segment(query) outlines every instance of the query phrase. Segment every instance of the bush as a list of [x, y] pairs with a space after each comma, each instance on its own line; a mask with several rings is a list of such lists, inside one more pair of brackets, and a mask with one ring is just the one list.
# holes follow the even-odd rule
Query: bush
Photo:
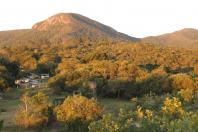
[[160, 126], [152, 119], [153, 117], [153, 112], [150, 110], [144, 110], [146, 111], [141, 110], [141, 107], [138, 107], [137, 111], [134, 112], [130, 111], [125, 111], [124, 109], [120, 109], [120, 111], [119, 113], [115, 115], [111, 114], [105, 114], [102, 118], [101, 120], [96, 121], [92, 122], [89, 126], [89, 131], [92, 132], [135, 132], [152, 131], [158, 131], [160, 130]]
[[38, 92], [40, 93], [38, 93], [31, 97], [26, 94], [21, 97], [22, 104], [21, 105], [19, 109], [16, 113], [15, 120], [17, 125], [21, 126], [22, 127], [28, 128], [29, 127], [36, 127], [42, 125], [47, 124], [49, 120], [49, 114], [48, 112], [49, 108], [48, 97], [42, 93]]
[[170, 132], [177, 132], [175, 131], [182, 132], [188, 132], [186, 131], [197, 132], [198, 130], [198, 125], [197, 127], [198, 121], [197, 115], [198, 113], [196, 112], [189, 112], [187, 113], [183, 116], [184, 117], [177, 119], [179, 118], [169, 118], [165, 117], [161, 118], [160, 116], [157, 116], [155, 120], [157, 120], [154, 122], [165, 122], [163, 123], [157, 123], [160, 125], [161, 129], [162, 130]]
[[171, 87], [170, 86], [170, 80], [166, 74], [161, 75], [159, 74], [152, 74], [148, 76], [142, 80], [138, 82], [137, 82], [135, 87], [131, 89], [131, 93], [135, 95], [136, 96], [141, 96], [145, 94], [149, 94], [151, 92], [156, 94], [161, 95], [164, 93], [168, 93], [172, 91]]
[[170, 77], [171, 81], [171, 87], [175, 90], [179, 91], [180, 96], [185, 100], [183, 101], [190, 102], [193, 100], [195, 92], [196, 92], [196, 79], [192, 80], [194, 79], [190, 76], [186, 74], [175, 74], [177, 75], [173, 75]]
[[182, 104], [180, 100], [178, 98], [174, 97], [172, 99], [168, 97], [167, 97], [164, 102], [164, 104], [162, 108], [162, 112], [165, 114], [175, 117], [183, 116], [185, 113], [184, 108], [183, 110]]
[[90, 122], [100, 117], [103, 110], [102, 106], [98, 104], [96, 100], [92, 99], [89, 99], [83, 96], [77, 95], [73, 95], [75, 96], [70, 96], [66, 98], [62, 105], [57, 106], [54, 111], [55, 111], [57, 119], [57, 120], [62, 122], [65, 123], [65, 124], [70, 131], [74, 130], [74, 128], [77, 132], [79, 128], [82, 131], [87, 131], [88, 127], [87, 127]]
[[179, 93], [184, 100], [184, 101], [189, 102], [191, 102], [193, 98], [194, 94], [194, 90], [192, 89], [181, 89], [179, 92]]
[[[137, 111], [126, 111], [122, 108], [119, 113], [114, 114], [110, 113], [103, 115], [102, 119], [95, 121], [91, 122], [89, 126], [89, 131], [92, 132], [142, 132], [146, 131], [159, 132], [166, 132], [164, 131], [172, 132], [179, 131], [177, 132], [184, 131], [189, 131], [196, 132], [198, 129], [197, 125], [198, 121], [197, 114], [198, 111], [194, 111], [188, 112], [183, 110], [182, 106], [180, 104], [181, 102], [176, 98], [167, 98], [164, 103], [164, 105], [161, 109], [167, 108], [165, 114], [161, 112], [153, 111], [149, 109], [143, 109], [142, 107], [138, 106], [136, 110]], [[186, 113], [181, 116], [177, 116], [177, 117], [174, 115], [181, 115], [181, 111], [185, 112]]]
[[56, 116], [58, 121], [69, 122], [70, 122], [80, 119], [78, 120], [87, 121], [91, 121], [97, 119], [101, 114], [103, 110], [102, 106], [98, 104], [96, 100], [94, 99], [89, 99], [83, 96], [77, 95], [73, 95], [75, 96], [70, 96], [66, 98], [62, 105], [57, 106], [55, 109]]
[[186, 74], [175, 74], [177, 75], [173, 75], [169, 78], [171, 79], [171, 84], [172, 88], [176, 90], [187, 89], [193, 89], [193, 81], [191, 77], [192, 76], [190, 76]]
[[122, 110], [124, 109], [121, 109], [118, 115], [108, 114], [103, 115], [102, 119], [97, 121], [92, 122], [89, 126], [89, 131], [92, 132], [131, 132], [133, 130], [133, 126], [132, 124], [133, 120], [131, 114], [132, 113], [127, 113]]

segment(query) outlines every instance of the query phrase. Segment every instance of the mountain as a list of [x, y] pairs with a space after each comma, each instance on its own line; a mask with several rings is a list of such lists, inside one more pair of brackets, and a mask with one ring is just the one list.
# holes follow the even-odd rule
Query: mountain
[[27, 45], [31, 44], [35, 45], [52, 44], [67, 44], [69, 45], [85, 43], [89, 44], [98, 43], [102, 43], [103, 41], [124, 42], [122, 41], [138, 42], [154, 44], [167, 46], [171, 47], [175, 47], [193, 49], [198, 49], [198, 30], [194, 29], [188, 28], [171, 33], [166, 34], [158, 36], [152, 36], [141, 39], [129, 36], [125, 34], [121, 33], [110, 27], [93, 20], [84, 16], [78, 14], [72, 13], [59, 13], [33, 25], [32, 29], [13, 30], [9, 31], [0, 31], [0, 45]]
[[131, 37], [125, 34], [118, 32], [112, 28], [95, 21], [81, 15], [72, 13], [59, 13], [59, 14], [52, 16], [45, 20], [34, 25], [33, 25], [32, 29], [15, 30], [9, 31], [4, 31], [0, 32], [0, 45], [21, 44], [29, 44], [27, 43], [36, 44], [47, 44], [66, 43], [71, 40], [74, 42], [87, 41], [92, 42], [105, 40], [122, 41], [139, 41], [140, 39], [133, 37]]
[[154, 36], [143, 38], [142, 41], [144, 43], [149, 43], [162, 45], [166, 46], [175, 47], [183, 48], [194, 49], [198, 49], [198, 30], [190, 28], [186, 28], [175, 32], [162, 35], [158, 36]]

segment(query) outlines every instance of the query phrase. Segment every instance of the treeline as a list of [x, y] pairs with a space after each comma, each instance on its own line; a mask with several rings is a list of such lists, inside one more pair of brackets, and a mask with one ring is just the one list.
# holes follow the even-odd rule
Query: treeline
[[[141, 68], [141, 67], [128, 62], [129, 61], [113, 62], [104, 60], [102, 61], [95, 60], [90, 62], [86, 64], [80, 64], [70, 61], [62, 62], [57, 69], [57, 74], [50, 79], [48, 83], [50, 87], [54, 88], [55, 91], [69, 91], [80, 90], [81, 93], [85, 95], [88, 93], [91, 93], [92, 89], [90, 87], [90, 83], [96, 83], [96, 92], [97, 96], [107, 97], [128, 98], [132, 96], [140, 96], [146, 94], [150, 92], [158, 94], [169, 93], [175, 91], [173, 90], [178, 90], [190, 88], [190, 89], [197, 88], [197, 79], [198, 79], [193, 71], [188, 73], [180, 73], [174, 74], [167, 72], [166, 68], [162, 66], [156, 68], [150, 72], [145, 69]], [[76, 64], [74, 65], [70, 63]]]

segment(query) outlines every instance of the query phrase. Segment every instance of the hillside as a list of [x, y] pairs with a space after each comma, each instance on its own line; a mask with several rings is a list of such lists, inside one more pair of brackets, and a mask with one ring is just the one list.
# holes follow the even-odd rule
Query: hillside
[[69, 43], [67, 42], [74, 43], [85, 43], [100, 42], [104, 40], [115, 41], [138, 41], [139, 39], [132, 37], [129, 36], [118, 32], [112, 28], [95, 21], [81, 15], [72, 13], [60, 13], [34, 25], [33, 25], [32, 29], [15, 30], [11, 31], [4, 31], [0, 32], [0, 45], [24, 44], [56, 44]]
[[143, 43], [149, 43], [162, 45], [166, 46], [175, 47], [183, 48], [194, 49], [198, 49], [198, 30], [194, 29], [186, 28], [187, 29], [180, 30], [175, 32], [162, 35], [158, 36], [154, 36], [148, 37], [142, 39]]

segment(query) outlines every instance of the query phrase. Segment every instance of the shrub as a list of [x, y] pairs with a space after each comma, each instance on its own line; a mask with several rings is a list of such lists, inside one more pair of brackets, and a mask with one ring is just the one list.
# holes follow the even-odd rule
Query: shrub
[[197, 115], [198, 113], [196, 112], [187, 112], [183, 117], [178, 119], [179, 118], [173, 119], [175, 118], [170, 118], [172, 119], [165, 117], [161, 118], [158, 116], [157, 118], [158, 122], [165, 122], [160, 124], [159, 124], [162, 130], [170, 132], [177, 132], [175, 131], [182, 132], [188, 132], [186, 131], [197, 132], [198, 130], [198, 125], [197, 127], [198, 120]]
[[194, 90], [192, 89], [181, 89], [179, 92], [179, 93], [184, 100], [184, 101], [188, 102], [192, 101], [194, 94]]
[[165, 74], [162, 75], [154, 73], [147, 76], [147, 77], [142, 80], [138, 82], [137, 81], [136, 87], [133, 88], [133, 93], [136, 93], [136, 96], [140, 96], [145, 94], [149, 94], [151, 92], [159, 95], [165, 93], [171, 92], [170, 81], [167, 75]]
[[192, 77], [186, 74], [175, 74], [177, 75], [173, 75], [170, 77], [171, 81], [171, 87], [175, 90], [179, 91], [180, 96], [185, 100], [183, 101], [190, 102], [193, 100], [194, 95], [196, 91], [196, 79], [193, 80]]
[[192, 76], [190, 76], [186, 74], [175, 74], [177, 75], [173, 75], [169, 78], [171, 78], [171, 84], [172, 88], [176, 90], [187, 89], [193, 89], [193, 81], [191, 77]]
[[75, 96], [70, 96], [66, 98], [62, 105], [57, 106], [55, 109], [56, 116], [58, 121], [67, 122], [71, 122], [77, 120], [87, 121], [91, 121], [97, 119], [101, 114], [103, 110], [102, 106], [98, 104], [96, 100], [94, 99], [89, 99], [83, 96], [77, 95], [73, 95]]
[[89, 99], [83, 96], [79, 95], [73, 95], [75, 96], [70, 96], [66, 98], [62, 105], [55, 107], [54, 112], [55, 110], [57, 120], [64, 123], [66, 127], [66, 131], [74, 131], [87, 132], [88, 130], [88, 124], [92, 121], [99, 118], [100, 117], [103, 110], [102, 106], [98, 104], [96, 100], [94, 99]]
[[103, 115], [102, 119], [97, 121], [92, 122], [89, 126], [89, 131], [92, 132], [131, 132], [129, 131], [133, 130], [133, 121], [131, 113], [126, 113], [128, 112], [123, 111], [123, 109], [120, 109], [120, 111], [118, 115], [108, 114]]
[[114, 115], [112, 114], [107, 114], [103, 115], [102, 119], [97, 121], [92, 122], [89, 126], [89, 131], [92, 132], [133, 132], [150, 131], [157, 131], [161, 130], [159, 128], [160, 126], [152, 119], [153, 117], [153, 113], [151, 110], [147, 110], [143, 111], [140, 106], [139, 108], [138, 106], [137, 111], [134, 112], [130, 111], [125, 111], [124, 109], [120, 109], [119, 113]]
[[49, 119], [49, 115], [48, 113], [49, 107], [48, 98], [45, 94], [38, 92], [40, 93], [38, 93], [31, 97], [26, 94], [21, 97], [22, 104], [21, 105], [19, 109], [16, 113], [15, 120], [16, 120], [16, 124], [23, 127], [27, 128], [28, 127], [34, 127], [42, 125], [47, 123]]
[[174, 97], [172, 99], [168, 97], [167, 97], [164, 102], [162, 109], [162, 112], [165, 114], [170, 115], [176, 117], [183, 116], [185, 111], [184, 111], [181, 103], [178, 98]]
[[151, 119], [153, 116], [153, 111], [148, 109], [142, 110], [142, 107], [138, 106], [136, 111], [135, 112], [136, 117], [139, 119], [143, 119], [143, 118], [147, 119]]

